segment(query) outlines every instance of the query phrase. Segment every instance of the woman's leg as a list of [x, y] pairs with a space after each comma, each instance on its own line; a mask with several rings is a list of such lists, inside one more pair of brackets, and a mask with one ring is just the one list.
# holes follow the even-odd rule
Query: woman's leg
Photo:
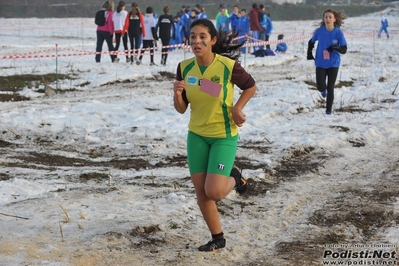
[[134, 45], [133, 34], [130, 32], [126, 33], [128, 34], [128, 36], [130, 44], [130, 48], [129, 53], [130, 57], [130, 61], [133, 62], [133, 55], [134, 51], [133, 53]]
[[216, 139], [204, 138], [193, 133], [189, 132], [187, 139], [187, 146], [188, 162], [191, 175], [191, 179], [195, 189], [199, 207], [207, 224], [211, 234], [218, 234], [222, 232], [218, 211], [216, 206], [216, 202], [222, 199], [229, 194], [236, 184], [235, 179], [229, 177], [233, 165], [237, 147], [237, 142], [238, 136], [226, 139]]
[[326, 113], [331, 113], [334, 99], [334, 88], [338, 73], [339, 68], [331, 68], [327, 69], [327, 74], [328, 78], [327, 85], [327, 96]]
[[134, 36], [134, 46], [135, 48], [134, 53], [134, 57], [136, 57], [137, 58], [139, 53], [140, 43], [140, 37], [141, 36], [138, 35]]
[[128, 49], [129, 51], [128, 44], [128, 38], [127, 33], [125, 33], [122, 38], [124, 49], [124, 53], [126, 57], [126, 61], [129, 62], [129, 54]]
[[105, 38], [101, 31], [97, 31], [97, 38], [96, 49], [96, 53], [95, 58], [96, 62], [100, 62], [101, 60], [101, 56], [102, 48]]
[[113, 39], [112, 41], [113, 35], [111, 33], [107, 32], [106, 35], [106, 39], [105, 39], [107, 43], [109, 52], [110, 52], [111, 61], [114, 62], [114, 61], [116, 57], [117, 56], [113, 53], [115, 50], [113, 44]]
[[139, 62], [141, 63], [143, 57], [143, 53], [144, 54], [146, 49], [149, 48], [149, 42], [151, 42], [147, 40], [143, 40], [143, 46], [140, 52]]
[[323, 68], [317, 67], [316, 68], [316, 85], [319, 92], [321, 92], [325, 91], [327, 86], [326, 85], [327, 70]]
[[[194, 186], [197, 198], [197, 202], [204, 219], [212, 235], [213, 234], [217, 234], [223, 232], [221, 225], [218, 210], [216, 205], [216, 201], [212, 200], [206, 195], [205, 188], [206, 172], [201, 172], [203, 173], [198, 173], [191, 175], [191, 179]], [[226, 177], [223, 178], [227, 179]]]
[[[116, 42], [114, 50], [117, 52], [119, 51], [119, 49], [121, 38], [121, 33], [115, 33], [115, 36]], [[117, 58], [117, 53], [116, 56]]]
[[170, 42], [170, 38], [163, 38], [161, 39], [162, 45], [162, 49], [161, 64], [166, 65], [167, 58], [169, 49], [170, 48], [166, 46], [169, 46]]
[[154, 46], [154, 41], [152, 40], [148, 40], [148, 46], [150, 49], [149, 48], [150, 54], [150, 60], [153, 65], [154, 63], [154, 51], [155, 53]]

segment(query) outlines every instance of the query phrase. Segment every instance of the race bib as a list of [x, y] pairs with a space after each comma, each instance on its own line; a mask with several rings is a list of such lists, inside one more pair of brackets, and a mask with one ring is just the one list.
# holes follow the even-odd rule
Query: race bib
[[204, 92], [210, 95], [215, 97], [219, 97], [221, 89], [222, 89], [222, 85], [218, 83], [216, 83], [206, 79], [202, 79], [201, 84], [200, 91]]

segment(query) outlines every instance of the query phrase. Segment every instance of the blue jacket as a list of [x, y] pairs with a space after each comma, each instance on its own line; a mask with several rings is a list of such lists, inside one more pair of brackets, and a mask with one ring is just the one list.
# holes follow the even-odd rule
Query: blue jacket
[[267, 18], [268, 16], [264, 13], [259, 12], [259, 16], [263, 16], [262, 17], [260, 24], [261, 27], [266, 30], [268, 23]]
[[229, 18], [231, 25], [232, 28], [237, 28], [238, 20], [239, 19], [237, 15], [237, 14], [232, 13]]
[[250, 24], [249, 20], [247, 16], [243, 16], [239, 18], [237, 22], [237, 27], [236, 29], [239, 34], [239, 36], [242, 36], [246, 34], [249, 34], [250, 30]]
[[383, 28], [387, 28], [388, 26], [388, 20], [384, 17], [382, 17], [381, 20], [381, 27]]
[[225, 16], [219, 15], [216, 21], [216, 28], [217, 30], [221, 29], [223, 31], [229, 31], [230, 27], [229, 29], [229, 21], [230, 23], [229, 17]]
[[266, 35], [270, 35], [271, 34], [273, 29], [273, 25], [272, 21], [269, 16], [266, 16], [267, 24], [267, 28], [266, 26], [265, 33]]
[[[318, 67], [326, 69], [334, 67], [340, 67], [340, 56], [339, 52], [335, 50], [330, 53], [326, 51], [327, 48], [332, 45], [345, 46], [347, 45], [347, 43], [343, 33], [341, 29], [336, 27], [331, 31], [327, 31], [326, 26], [322, 26], [317, 28], [311, 40], [314, 44], [317, 40], [318, 42], [315, 57], [315, 63], [316, 67]], [[327, 52], [329, 57], [330, 58], [325, 58], [324, 55]]]

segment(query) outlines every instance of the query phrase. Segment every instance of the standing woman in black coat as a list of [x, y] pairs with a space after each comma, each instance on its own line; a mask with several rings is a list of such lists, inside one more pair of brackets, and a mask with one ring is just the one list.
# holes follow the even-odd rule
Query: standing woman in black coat
[[162, 44], [162, 52], [161, 63], [162, 65], [166, 65], [166, 64], [169, 48], [171, 36], [171, 31], [173, 32], [172, 39], [175, 39], [175, 33], [176, 29], [175, 28], [174, 19], [172, 15], [170, 15], [170, 11], [171, 11], [169, 6], [165, 6], [163, 9], [164, 14], [161, 15], [158, 20], [157, 27], [159, 28], [159, 32], [158, 36], [160, 37]]
[[129, 19], [128, 34], [130, 43], [131, 45], [131, 60], [130, 60], [132, 64], [138, 61], [137, 57], [138, 57], [139, 49], [141, 45], [141, 40], [145, 35], [144, 15], [141, 13], [137, 4], [138, 3], [133, 3], [132, 6], [132, 10], [128, 13]]

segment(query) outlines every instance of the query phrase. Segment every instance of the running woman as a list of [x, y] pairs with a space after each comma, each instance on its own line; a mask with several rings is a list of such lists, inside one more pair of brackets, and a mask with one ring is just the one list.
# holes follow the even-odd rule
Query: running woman
[[[340, 27], [343, 23], [343, 21], [346, 17], [342, 11], [337, 11], [330, 9], [328, 9], [323, 12], [323, 19], [319, 27], [315, 31], [312, 38], [308, 41], [307, 60], [315, 60], [316, 72], [316, 79], [317, 89], [320, 91], [323, 98], [327, 97], [326, 106], [326, 115], [330, 115], [332, 111], [332, 107], [334, 98], [334, 88], [341, 60], [340, 54], [345, 54], [347, 51], [347, 43], [343, 33]], [[313, 57], [312, 51], [316, 41], [318, 42], [315, 57]]]
[[[217, 31], [212, 21], [205, 19], [198, 19], [191, 24], [189, 40], [194, 57], [180, 62], [177, 68], [176, 79], [174, 86], [174, 106], [178, 113], [184, 114], [190, 105], [190, 121], [188, 126], [187, 145], [188, 164], [192, 182], [194, 186], [199, 207], [211, 234], [211, 241], [199, 247], [199, 251], [212, 251], [225, 247], [226, 243], [224, 236], [216, 203], [228, 195], [234, 188], [240, 194], [244, 193], [247, 187], [247, 183], [237, 168], [233, 166], [236, 154], [238, 138], [238, 127], [242, 127], [246, 120], [242, 110], [254, 94], [256, 90], [255, 82], [251, 75], [245, 71], [238, 61], [240, 54], [240, 49], [243, 44], [232, 41], [237, 37], [237, 33], [231, 35], [225, 32]], [[234, 105], [234, 85], [243, 91]]]

